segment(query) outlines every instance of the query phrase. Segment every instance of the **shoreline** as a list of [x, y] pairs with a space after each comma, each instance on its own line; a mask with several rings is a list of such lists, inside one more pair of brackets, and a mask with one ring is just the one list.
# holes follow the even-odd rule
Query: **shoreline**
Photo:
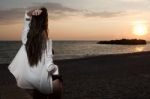
[[137, 55], [140, 54], [145, 54], [150, 53], [150, 51], [141, 51], [143, 52], [138, 52], [124, 53], [119, 53], [115, 54], [117, 53], [113, 54], [108, 54], [94, 55], [89, 55], [77, 56], [73, 58], [66, 58], [62, 59], [60, 58], [56, 58], [54, 54], [54, 61], [59, 61], [68, 60], [81, 59], [90, 58], [99, 57], [103, 56], [101, 57], [106, 56], [116, 56], [125, 55], [129, 55], [134, 54], [132, 55], [137, 54]]
[[[61, 61], [66, 60], [70, 60], [79, 59], [88, 58], [92, 57], [90, 58], [94, 57], [107, 56], [119, 55], [123, 55], [128, 54], [126, 55], [131, 54], [138, 54], [142, 53], [140, 54], [145, 53], [149, 53], [150, 51], [141, 51], [143, 52], [138, 52], [124, 53], [120, 53], [110, 54], [106, 54], [92, 55], [88, 55], [90, 54], [84, 55], [69, 55], [63, 56], [65, 55], [54, 55], [53, 60], [56, 61], [60, 61], [63, 60]], [[10, 59], [8, 60], [10, 61], [7, 61], [3, 59], [1, 60], [0, 64], [9, 64], [12, 60], [14, 58]], [[14, 56], [15, 58], [15, 55]]]

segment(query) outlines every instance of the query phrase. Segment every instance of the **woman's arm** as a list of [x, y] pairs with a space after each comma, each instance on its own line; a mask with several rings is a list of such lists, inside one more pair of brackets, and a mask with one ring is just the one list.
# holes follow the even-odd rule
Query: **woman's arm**
[[27, 40], [27, 35], [29, 28], [29, 24], [32, 18], [32, 17], [27, 14], [29, 11], [27, 10], [25, 11], [24, 20], [24, 27], [22, 33], [21, 39], [23, 44], [25, 44]]
[[26, 44], [27, 38], [27, 34], [29, 30], [29, 24], [31, 21], [33, 15], [35, 15], [36, 16], [41, 14], [42, 10], [34, 9], [29, 9], [31, 10], [27, 10], [25, 11], [24, 22], [24, 27], [22, 33], [21, 39], [23, 44]]
[[53, 59], [52, 46], [52, 40], [50, 38], [47, 42], [46, 57], [45, 55], [46, 61], [45, 59], [46, 64], [46, 68], [48, 72], [50, 68], [50, 64], [51, 65], [55, 64], [53, 63]]
[[47, 43], [47, 47], [46, 60], [46, 68], [48, 72], [50, 72], [55, 75], [59, 74], [58, 66], [53, 63], [53, 58], [52, 45], [52, 41], [50, 38], [49, 41]]

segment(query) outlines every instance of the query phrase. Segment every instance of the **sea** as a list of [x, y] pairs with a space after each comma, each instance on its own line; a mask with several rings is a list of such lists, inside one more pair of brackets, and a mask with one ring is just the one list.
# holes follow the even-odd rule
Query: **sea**
[[[120, 45], [102, 44], [97, 44], [98, 41], [70, 41], [72, 40], [66, 41], [67, 40], [63, 41], [53, 40], [54, 57], [54, 61], [55, 60], [72, 59], [77, 58], [91, 56], [103, 55], [114, 54], [131, 53], [137, 52], [150, 51], [150, 42], [149, 42], [145, 45]], [[6, 64], [10, 63], [15, 56], [21, 46], [21, 41], [0, 41], [0, 64]]]

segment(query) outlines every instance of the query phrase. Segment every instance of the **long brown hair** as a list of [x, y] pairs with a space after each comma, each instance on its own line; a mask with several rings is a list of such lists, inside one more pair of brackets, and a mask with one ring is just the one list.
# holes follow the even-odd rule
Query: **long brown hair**
[[39, 8], [43, 11], [42, 12], [40, 15], [36, 16], [32, 16], [31, 22], [30, 22], [29, 26], [29, 30], [27, 35], [27, 39], [26, 48], [28, 60], [31, 67], [33, 67], [33, 66], [38, 64], [39, 61], [41, 61], [43, 50], [44, 52], [47, 46], [47, 42], [46, 44], [48, 37], [48, 16], [47, 9], [45, 7], [41, 7], [43, 8]]

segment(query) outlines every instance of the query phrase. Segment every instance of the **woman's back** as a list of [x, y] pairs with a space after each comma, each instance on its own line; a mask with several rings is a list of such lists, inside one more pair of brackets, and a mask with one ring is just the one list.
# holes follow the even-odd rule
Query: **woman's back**
[[[47, 71], [49, 66], [53, 64], [53, 60], [52, 59], [53, 55], [49, 51], [49, 53], [45, 51], [46, 52], [43, 52], [41, 61], [38, 62], [37, 66], [35, 66], [31, 67], [28, 61], [27, 55], [26, 52], [25, 47], [26, 46], [22, 45], [15, 57], [11, 63], [8, 67], [10, 71], [15, 77], [17, 82], [17, 86], [25, 89], [37, 89], [41, 92], [46, 94], [51, 93], [52, 93], [52, 80], [51, 75], [48, 75], [49, 72]], [[47, 50], [50, 51], [50, 45]], [[50, 39], [49, 44], [51, 41]], [[58, 73], [58, 72], [59, 71], [55, 72]]]
[[[29, 59], [27, 55], [26, 45], [28, 40], [27, 36], [29, 31], [29, 25], [31, 21], [31, 17], [27, 15], [28, 10], [27, 12], [26, 10], [25, 17], [24, 21], [25, 21], [24, 25], [24, 29], [22, 35], [22, 45], [18, 52], [8, 67], [9, 71], [15, 76], [17, 82], [17, 86], [24, 89], [37, 89], [41, 92], [46, 94], [51, 93], [52, 93], [52, 86], [53, 88], [52, 82], [52, 78], [50, 74], [49, 76], [49, 71], [51, 67], [52, 66], [54, 65], [53, 61], [52, 46], [52, 40], [50, 39], [46, 41], [47, 48], [46, 46], [46, 48], [43, 52], [41, 56], [41, 59], [36, 66], [31, 66], [29, 62]], [[58, 73], [58, 71], [54, 72], [57, 73]]]

